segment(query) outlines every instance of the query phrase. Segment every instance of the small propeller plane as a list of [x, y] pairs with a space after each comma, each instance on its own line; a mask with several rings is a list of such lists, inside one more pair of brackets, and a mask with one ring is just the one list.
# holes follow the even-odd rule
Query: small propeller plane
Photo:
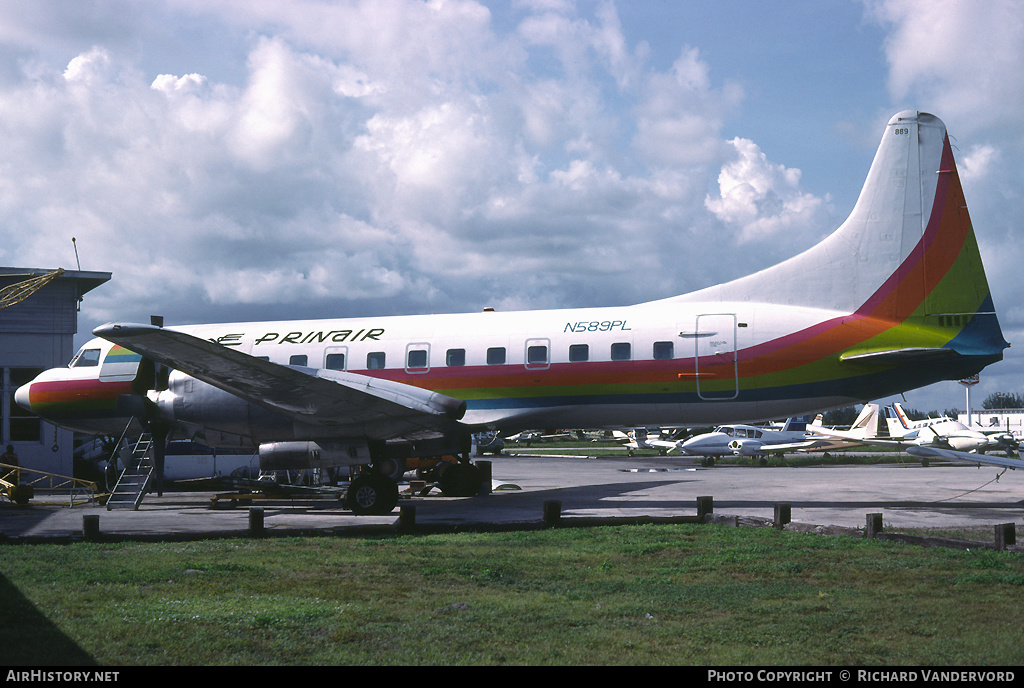
[[346, 502], [355, 513], [389, 513], [397, 504], [397, 485], [373, 468], [397, 457], [457, 455], [461, 461], [446, 472], [452, 494], [475, 494], [482, 474], [469, 458], [470, 434], [486, 430], [507, 433], [543, 427], [637, 428], [646, 424], [704, 426], [795, 416], [855, 404], [945, 380], [967, 378], [1000, 359], [1005, 346], [945, 126], [937, 116], [906, 110], [890, 118], [852, 214], [834, 233], [799, 255], [754, 274], [687, 294], [635, 305], [565, 310], [428, 315], [174, 326], [114, 322], [100, 326], [67, 368], [47, 370], [16, 391], [16, 403], [55, 424], [93, 434], [119, 434], [127, 427], [151, 432], [157, 441], [157, 484], [162, 464], [161, 440], [185, 437], [216, 447], [257, 447], [264, 469], [357, 466]]
[[[941, 458], [960, 459], [978, 463], [986, 463], [1015, 469], [1019, 467], [1024, 468], [1024, 462], [1017, 455], [1019, 443], [1008, 434], [990, 435], [968, 427], [957, 420], [946, 417], [912, 421], [898, 402], [884, 408], [884, 414], [887, 424], [887, 436], [877, 436], [863, 439], [865, 444], [888, 447], [903, 450], [912, 455], [924, 458]], [[1004, 456], [988, 455], [988, 451], [1004, 452]], [[827, 436], [838, 437], [835, 433], [821, 432]]]
[[899, 403], [894, 403], [885, 408], [885, 416], [890, 437], [919, 444], [933, 444], [964, 452], [1008, 451], [1017, 452], [1019, 443], [1010, 433], [1001, 431], [985, 432], [967, 426], [957, 420], [946, 417], [912, 421]]
[[789, 418], [781, 427], [759, 426], [743, 424], [728, 424], [716, 427], [710, 432], [701, 434], [674, 442], [652, 441], [652, 445], [670, 450], [675, 450], [683, 455], [702, 456], [702, 465], [711, 466], [717, 458], [730, 455], [750, 457], [764, 457], [769, 454], [792, 452], [825, 451], [862, 445], [863, 439], [875, 433], [879, 416], [878, 404], [869, 404], [864, 407], [850, 430], [842, 432], [842, 436], [834, 435], [822, 428], [820, 414], [809, 424], [805, 416]]
[[716, 427], [710, 432], [700, 434], [687, 438], [674, 441], [653, 440], [650, 444], [668, 451], [676, 451], [685, 456], [703, 456], [703, 466], [713, 465], [715, 459], [728, 455], [747, 456], [762, 456], [771, 449], [775, 451], [792, 450], [807, 444], [807, 417], [801, 416], [788, 419], [781, 428], [743, 424], [727, 424]]
[[654, 432], [644, 427], [638, 427], [626, 431], [612, 430], [613, 439], [620, 444], [621, 448], [626, 449], [629, 456], [633, 456], [636, 451], [655, 449], [662, 455], [666, 454], [670, 448], [674, 446], [673, 442], [661, 439], [667, 431], [660, 429]]

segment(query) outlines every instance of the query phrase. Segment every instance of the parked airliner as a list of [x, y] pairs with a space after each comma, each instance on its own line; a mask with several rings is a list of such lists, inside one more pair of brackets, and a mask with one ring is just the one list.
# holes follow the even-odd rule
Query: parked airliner
[[[482, 430], [506, 432], [547, 427], [709, 426], [796, 416], [859, 403], [948, 379], [963, 379], [1000, 360], [1007, 344], [1001, 332], [944, 124], [932, 114], [905, 110], [890, 119], [852, 214], [832, 235], [797, 256], [749, 276], [688, 294], [636, 305], [581, 309], [174, 326], [115, 323], [100, 326], [67, 368], [48, 370], [15, 392], [17, 403], [56, 424], [90, 433], [120, 434], [130, 420], [161, 438], [181, 437], [217, 447], [256, 447], [264, 468], [366, 466], [349, 486], [348, 505], [357, 513], [388, 513], [397, 503], [397, 486], [371, 468], [391, 458], [454, 454], [463, 458], [452, 474], [452, 493], [473, 492], [481, 477], [469, 457], [469, 435]], [[697, 244], [680, 262], [700, 259]]]

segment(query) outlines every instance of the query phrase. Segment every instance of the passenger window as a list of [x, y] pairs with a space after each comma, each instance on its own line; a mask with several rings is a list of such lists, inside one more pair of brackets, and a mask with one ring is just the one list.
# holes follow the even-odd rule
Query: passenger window
[[613, 343], [611, 346], [611, 360], [618, 361], [630, 360], [631, 356], [631, 345], [628, 343]]
[[666, 360], [674, 358], [674, 343], [671, 341], [663, 341], [661, 342], [655, 342], [653, 346], [653, 355], [655, 360]]
[[412, 369], [420, 369], [427, 368], [427, 351], [417, 349], [407, 351], [407, 368]]
[[570, 345], [569, 350], [569, 362], [584, 362], [589, 360], [589, 347], [585, 344], [578, 344], [576, 345]]
[[74, 359], [71, 364], [71, 367], [90, 367], [99, 365], [100, 357], [100, 349], [86, 349], [81, 351]]
[[465, 365], [465, 349], [449, 349], [446, 353], [446, 365], [452, 367]]
[[307, 366], [308, 359], [307, 355], [292, 355], [289, 360], [289, 365], [302, 366]]
[[341, 353], [335, 353], [326, 355], [325, 368], [333, 370], [345, 370], [345, 354]]
[[535, 345], [533, 346], [529, 346], [527, 352], [527, 364], [542, 364], [547, 363], [547, 346]]
[[550, 340], [546, 338], [537, 338], [535, 339], [527, 339], [525, 343], [525, 365], [527, 369], [536, 370], [547, 369], [550, 365], [549, 350]]
[[372, 370], [379, 370], [385, 368], [385, 352], [372, 352], [367, 355], [367, 369]]
[[494, 347], [492, 348], [488, 348], [487, 353], [487, 365], [502, 365], [506, 363], [506, 349], [503, 347]]

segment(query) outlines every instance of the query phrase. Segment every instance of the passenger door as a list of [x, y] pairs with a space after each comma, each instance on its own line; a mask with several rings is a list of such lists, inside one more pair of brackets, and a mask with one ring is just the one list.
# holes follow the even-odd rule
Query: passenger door
[[697, 316], [693, 335], [695, 351], [695, 363], [698, 397], [707, 400], [724, 400], [736, 398], [738, 394], [738, 376], [736, 342], [736, 327], [737, 319], [735, 314], [703, 314]]

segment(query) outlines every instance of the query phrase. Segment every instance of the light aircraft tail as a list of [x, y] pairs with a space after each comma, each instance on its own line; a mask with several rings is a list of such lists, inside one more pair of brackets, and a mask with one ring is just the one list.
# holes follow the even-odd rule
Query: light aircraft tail
[[899, 403], [894, 403], [886, 409], [886, 419], [889, 435], [896, 438], [902, 437], [912, 430], [911, 424], [905, 412]]
[[883, 431], [884, 426], [881, 422], [880, 406], [877, 404], [866, 404], [863, 408], [855, 421], [851, 426], [850, 430], [851, 436], [862, 438], [867, 438], [876, 437], [885, 434]]
[[[793, 258], [749, 276], [668, 300], [680, 303], [716, 300], [818, 308], [836, 311], [843, 324], [856, 326], [861, 335], [840, 353], [840, 360], [853, 363], [884, 364], [912, 361], [924, 365], [941, 362], [953, 377], [963, 374], [952, 362], [959, 355], [976, 370], [1002, 358], [1002, 351], [1008, 344], [1002, 336], [944, 124], [935, 115], [908, 110], [893, 117], [889, 122], [861, 193], [849, 218], [827, 239]], [[810, 339], [827, 335], [827, 327], [805, 334]]]
[[782, 429], [783, 431], [802, 432], [806, 431], [808, 423], [807, 416], [798, 416], [796, 417], [791, 417], [787, 419]]
[[865, 404], [855, 421], [848, 430], [836, 430], [823, 428], [820, 423], [813, 424], [809, 429], [815, 434], [824, 436], [839, 440], [846, 440], [851, 441], [869, 439], [888, 435], [883, 422], [879, 404]]

